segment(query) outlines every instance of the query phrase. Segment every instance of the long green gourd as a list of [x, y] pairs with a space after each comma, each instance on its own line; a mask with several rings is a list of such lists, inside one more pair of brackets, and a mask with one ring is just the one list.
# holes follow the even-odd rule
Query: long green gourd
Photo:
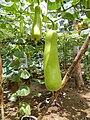
[[60, 89], [62, 81], [60, 70], [58, 57], [57, 42], [57, 38], [58, 38], [57, 34], [55, 30], [49, 30], [46, 34], [45, 44], [44, 55], [44, 68], [45, 82], [46, 88], [50, 91], [56, 91]]
[[32, 27], [32, 38], [38, 40], [40, 39], [42, 30], [42, 11], [40, 7], [41, 6], [36, 6], [35, 8], [35, 12], [34, 19]]

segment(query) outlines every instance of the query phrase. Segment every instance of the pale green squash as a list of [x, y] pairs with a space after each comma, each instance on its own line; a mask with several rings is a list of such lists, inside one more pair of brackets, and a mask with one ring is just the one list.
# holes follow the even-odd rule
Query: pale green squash
[[55, 30], [49, 30], [46, 34], [45, 44], [44, 57], [44, 68], [45, 82], [46, 88], [50, 91], [56, 91], [60, 89], [62, 80], [60, 70], [58, 57], [57, 42], [57, 38], [58, 38], [57, 34]]
[[42, 31], [42, 11], [40, 7], [41, 6], [37, 6], [35, 7], [35, 11], [34, 20], [32, 26], [32, 32], [31, 35], [32, 33], [32, 38], [38, 40], [40, 39]]

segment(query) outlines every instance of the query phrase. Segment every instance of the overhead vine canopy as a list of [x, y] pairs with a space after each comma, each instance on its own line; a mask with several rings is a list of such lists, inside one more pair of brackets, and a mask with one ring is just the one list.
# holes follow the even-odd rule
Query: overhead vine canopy
[[[34, 18], [35, 5], [40, 4], [41, 8], [42, 8], [43, 18], [43, 33], [48, 27], [48, 29], [52, 27], [52, 25], [54, 25], [56, 30], [58, 30], [59, 33], [60, 31], [61, 26], [68, 27], [72, 27], [69, 22], [75, 21], [75, 22], [79, 20], [84, 19], [88, 21], [89, 21], [90, 15], [90, 6], [89, 0], [88, 1], [82, 0], [5, 0], [7, 1], [2, 0], [1, 2], [0, 0], [0, 39], [12, 38], [14, 37], [15, 39], [17, 35], [18, 37], [22, 32], [23, 36], [24, 34], [28, 36], [29, 35], [30, 37], [31, 31], [32, 22]], [[59, 21], [64, 21], [63, 24], [64, 25], [60, 25], [63, 23]], [[79, 25], [78, 27], [80, 27]]]

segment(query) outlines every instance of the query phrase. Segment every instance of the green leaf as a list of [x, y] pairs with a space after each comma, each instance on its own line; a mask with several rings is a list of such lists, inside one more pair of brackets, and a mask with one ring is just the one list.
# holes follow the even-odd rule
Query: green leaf
[[19, 72], [21, 78], [26, 79], [27, 79], [31, 76], [29, 72], [26, 70], [22, 70], [22, 68]]
[[5, 24], [1, 24], [0, 26], [3, 30], [4, 28], [5, 30], [6, 26]]
[[15, 51], [13, 55], [19, 58], [24, 58], [25, 56], [24, 51], [18, 50], [20, 51], [16, 50], [18, 51]]
[[88, 35], [90, 31], [90, 29], [84, 29], [86, 30], [82, 30], [80, 34], [82, 37], [83, 35], [83, 37]]
[[64, 19], [73, 20], [74, 20], [74, 18], [73, 14], [69, 13], [70, 12], [66, 12], [62, 14], [62, 16]]
[[45, 81], [38, 79], [32, 79], [35, 81], [39, 83], [40, 84], [45, 84]]
[[10, 2], [12, 0], [5, 0], [6, 2]]
[[33, 1], [31, 0], [27, 0], [25, 1], [31, 3]]
[[74, 18], [78, 18], [79, 12], [80, 11], [76, 11], [73, 15]]
[[86, 11], [85, 13], [88, 18], [90, 19], [90, 11]]
[[42, 94], [40, 92], [36, 91], [35, 90], [34, 95], [40, 97]]
[[56, 0], [56, 3], [60, 3], [64, 1], [65, 0]]
[[19, 0], [12, 0], [12, 2], [19, 2]]
[[73, 0], [72, 3], [72, 5], [76, 5], [80, 0]]
[[12, 82], [19, 82], [20, 78], [20, 76], [18, 74], [14, 73], [13, 73], [11, 77], [12, 78]]
[[30, 115], [31, 113], [31, 109], [29, 104], [25, 102], [20, 102], [19, 105], [19, 112], [23, 115]]
[[10, 12], [15, 14], [16, 13], [18, 9], [18, 5], [15, 3], [10, 6], [7, 6], [7, 4], [1, 5], [4, 10], [6, 10], [6, 12]]
[[18, 96], [28, 96], [26, 95], [30, 94], [30, 88], [28, 87], [29, 86], [23, 85], [21, 86], [20, 86], [17, 92], [16, 92]]
[[43, 16], [43, 20], [44, 22], [48, 22], [50, 20], [46, 17], [48, 16]]
[[58, 2], [50, 2], [50, 0], [49, 0], [48, 5], [48, 10], [55, 10], [60, 8], [61, 6], [61, 2], [57, 3]]
[[10, 65], [10, 67], [13, 67], [18, 68], [20, 66], [20, 62], [19, 59], [15, 59]]
[[90, 8], [90, 0], [81, 0], [81, 2], [85, 8]]
[[88, 50], [87, 52], [86, 50], [85, 55], [89, 55], [90, 54]]
[[11, 101], [15, 101], [17, 97], [17, 95], [18, 94], [14, 93], [10, 96], [9, 100]]
[[[37, 0], [33, 0], [35, 4], [36, 2], [37, 4]], [[38, 0], [41, 2], [43, 2], [43, 0]]]
[[84, 7], [86, 8], [85, 11], [86, 16], [90, 19], [90, 0], [83, 0], [81, 1]]

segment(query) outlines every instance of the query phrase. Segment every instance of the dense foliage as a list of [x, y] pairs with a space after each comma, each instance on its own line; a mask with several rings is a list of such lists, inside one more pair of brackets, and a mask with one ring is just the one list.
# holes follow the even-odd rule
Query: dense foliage
[[[33, 73], [41, 74], [42, 76], [43, 72], [43, 54], [45, 42], [45, 37], [46, 33], [49, 29], [53, 29], [57, 31], [58, 35], [58, 52], [59, 58], [62, 74], [64, 74], [67, 69], [71, 64], [73, 60], [73, 47], [76, 46], [82, 47], [81, 46], [89, 32], [90, 32], [90, 0], [84, 1], [86, 0], [7, 0], [5, 0], [0, 1], [0, 54], [2, 55], [3, 63], [3, 73], [6, 79], [7, 78], [11, 78], [12, 83], [13, 82], [17, 82], [22, 85], [16, 93], [15, 96], [20, 96], [23, 92], [22, 97], [30, 93], [30, 88], [27, 86], [23, 86], [23, 82], [21, 79], [27, 80], [27, 79], [31, 78], [33, 79]], [[40, 41], [35, 42], [31, 35], [33, 20], [34, 22], [35, 6], [39, 4], [41, 6], [42, 12], [42, 35], [40, 39]], [[89, 45], [81, 62], [82, 70], [82, 74], [86, 77], [84, 78], [90, 80], [90, 45]], [[38, 79], [34, 79], [36, 81], [42, 84], [42, 82]], [[21, 104], [20, 105], [21, 107], [25, 106], [25, 103]], [[23, 113], [23, 109], [20, 109], [21, 113]], [[34, 72], [31, 68], [35, 68]], [[24, 87], [24, 89], [26, 91], [22, 92]], [[26, 113], [29, 114], [31, 113]]]

